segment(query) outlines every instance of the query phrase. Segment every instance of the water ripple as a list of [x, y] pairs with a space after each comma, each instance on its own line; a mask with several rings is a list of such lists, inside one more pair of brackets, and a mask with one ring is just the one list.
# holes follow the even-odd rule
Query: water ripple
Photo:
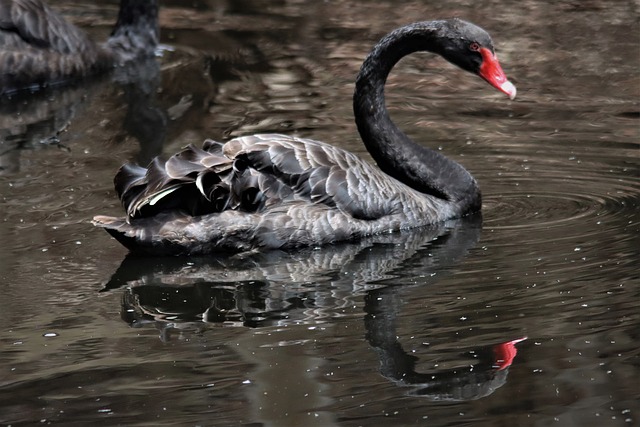
[[602, 195], [598, 194], [541, 191], [537, 192], [517, 193], [504, 193], [498, 196], [485, 197], [485, 226], [497, 229], [548, 228], [563, 227], [574, 224], [583, 224], [590, 221], [597, 225], [603, 224], [612, 217], [626, 218], [633, 222], [638, 201], [632, 194], [626, 194], [621, 197], [617, 194]]
[[[607, 144], [584, 143], [580, 147], [568, 143], [558, 146], [554, 143], [537, 143], [535, 151], [530, 144], [503, 146], [499, 152], [482, 153], [484, 161], [480, 171], [475, 171], [481, 184], [486, 181], [489, 185], [484, 186], [484, 225], [492, 229], [511, 230], [522, 229], [544, 231], [548, 238], [559, 237], [550, 235], [549, 231], [562, 229], [563, 233], [571, 227], [598, 226], [605, 232], [619, 230], [638, 223], [637, 209], [639, 204], [640, 184], [629, 146], [625, 144], [624, 149], [614, 150]], [[574, 235], [596, 230], [576, 229]], [[578, 157], [575, 152], [581, 153]]]

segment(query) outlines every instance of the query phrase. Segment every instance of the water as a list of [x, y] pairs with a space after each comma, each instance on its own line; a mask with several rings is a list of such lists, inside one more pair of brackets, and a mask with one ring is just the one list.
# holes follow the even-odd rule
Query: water
[[[165, 51], [159, 67], [142, 63], [135, 72], [41, 96], [1, 101], [0, 109], [0, 275], [4, 297], [0, 301], [0, 424], [9, 425], [56, 423], [63, 425], [340, 425], [502, 425], [637, 426], [639, 393], [638, 154], [640, 81], [636, 3], [593, 1], [587, 3], [503, 2], [499, 4], [458, 1], [431, 5], [420, 2], [250, 2], [163, 2], [162, 22]], [[353, 127], [350, 102], [353, 78], [366, 51], [385, 31], [413, 20], [456, 15], [472, 20], [492, 32], [504, 70], [518, 87], [518, 98], [512, 103], [480, 81], [426, 54], [404, 59], [389, 80], [388, 99], [393, 118], [416, 140], [428, 142], [464, 164], [479, 180], [484, 196], [483, 215], [411, 233], [380, 236], [357, 243], [285, 253], [275, 252], [237, 257], [136, 259], [89, 222], [94, 214], [121, 214], [111, 179], [123, 161], [146, 162], [156, 154], [171, 154], [186, 144], [256, 132], [285, 132], [328, 141], [366, 156]], [[97, 38], [106, 38], [116, 7], [79, 1], [55, 4]]]

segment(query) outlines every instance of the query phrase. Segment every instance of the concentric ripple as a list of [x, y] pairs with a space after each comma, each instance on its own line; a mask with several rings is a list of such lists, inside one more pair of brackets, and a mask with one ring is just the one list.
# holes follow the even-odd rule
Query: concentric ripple
[[482, 170], [476, 172], [483, 190], [484, 227], [499, 230], [514, 230], [521, 229], [540, 232], [577, 227], [576, 233], [594, 225], [611, 232], [617, 227], [627, 228], [638, 222], [640, 183], [638, 179], [638, 166], [634, 162], [635, 148], [626, 144], [614, 150], [611, 145], [591, 142], [581, 146], [563, 144], [559, 147], [554, 141], [538, 141], [535, 145], [524, 143], [520, 145], [504, 147], [496, 157], [492, 152], [491, 162], [484, 162]]
[[514, 192], [486, 196], [484, 202], [485, 226], [494, 229], [545, 229], [575, 225], [594, 224], [604, 224], [612, 219], [633, 221], [638, 204], [637, 198], [631, 194], [598, 194], [563, 192], [539, 192], [518, 193]]
[[[622, 284], [637, 259], [640, 228], [640, 184], [635, 156], [637, 145], [630, 143], [620, 142], [616, 144], [585, 139], [578, 144], [549, 140], [515, 141], [501, 147], [492, 144], [490, 152], [477, 152], [482, 160], [473, 162], [481, 167], [473, 169], [483, 191], [483, 240], [482, 247], [501, 255], [508, 264], [524, 272], [535, 264], [534, 273], [553, 270], [555, 280], [574, 280], [579, 277], [598, 277], [603, 274], [610, 281], [615, 275]], [[477, 265], [478, 270], [493, 269], [493, 265]], [[603, 267], [611, 268], [605, 275]]]

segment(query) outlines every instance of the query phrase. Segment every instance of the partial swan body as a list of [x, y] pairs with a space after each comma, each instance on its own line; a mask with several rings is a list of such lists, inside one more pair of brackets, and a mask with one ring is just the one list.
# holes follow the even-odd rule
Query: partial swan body
[[439, 223], [481, 210], [481, 195], [475, 179], [459, 164], [435, 151], [414, 143], [391, 121], [384, 102], [384, 86], [391, 69], [402, 57], [417, 51], [426, 51], [438, 54], [463, 69], [478, 75], [513, 99], [517, 89], [507, 80], [495, 55], [491, 38], [482, 28], [458, 19], [414, 23], [395, 30], [383, 38], [366, 58], [357, 77], [353, 101], [356, 124], [364, 144], [376, 162], [377, 167], [347, 151], [318, 141], [277, 134], [265, 134], [239, 137], [224, 143], [207, 140], [201, 149], [191, 145], [165, 162], [156, 159], [147, 168], [126, 164], [118, 172], [114, 181], [117, 192], [127, 212], [127, 218], [96, 216], [93, 223], [103, 228], [133, 252], [157, 254], [201, 254], [224, 251], [243, 251], [276, 248], [283, 249], [357, 239], [364, 236]]
[[71, 24], [41, 0], [0, 0], [0, 94], [9, 94], [25, 89], [33, 90], [47, 86], [63, 84], [108, 71], [114, 67], [140, 58], [153, 56], [158, 43], [158, 11], [157, 0], [121, 0], [118, 19], [110, 38], [103, 44], [94, 43], [83, 31]]

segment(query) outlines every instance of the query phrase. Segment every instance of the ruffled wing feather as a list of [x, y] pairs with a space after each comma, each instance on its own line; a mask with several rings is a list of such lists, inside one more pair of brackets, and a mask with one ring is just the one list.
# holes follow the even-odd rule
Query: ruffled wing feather
[[[322, 205], [332, 209], [337, 208], [357, 219], [376, 219], [388, 213], [394, 206], [390, 198], [372, 208], [360, 191], [362, 175], [378, 175], [377, 169], [348, 152], [319, 142], [282, 135], [255, 135], [235, 139], [223, 144], [209, 140], [200, 148], [190, 145], [164, 163], [157, 158], [145, 169], [138, 166], [124, 165], [115, 177], [116, 190], [130, 218], [150, 217], [162, 212], [173, 211], [183, 211], [192, 216], [202, 215], [231, 209], [249, 212], [260, 212], [267, 208], [280, 207], [290, 202], [303, 202], [313, 205]], [[376, 193], [375, 182], [367, 192], [367, 198]], [[366, 180], [375, 180], [375, 176], [369, 176]]]

